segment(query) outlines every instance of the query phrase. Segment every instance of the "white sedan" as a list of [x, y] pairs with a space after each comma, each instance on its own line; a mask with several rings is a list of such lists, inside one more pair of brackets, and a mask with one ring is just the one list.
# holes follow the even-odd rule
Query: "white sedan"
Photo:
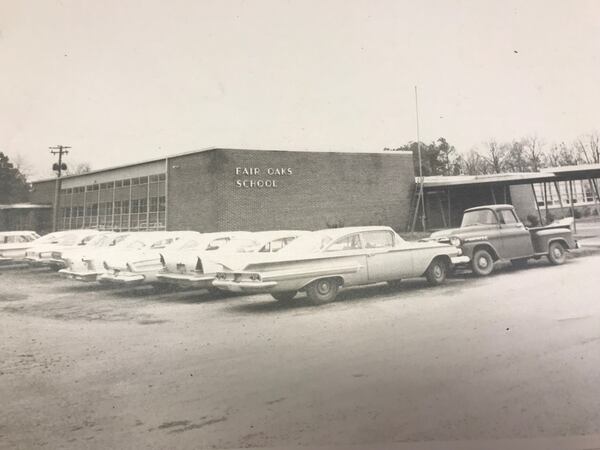
[[435, 242], [407, 242], [388, 227], [371, 226], [320, 230], [301, 237], [270, 258], [244, 263], [218, 273], [212, 286], [228, 291], [252, 293], [270, 293], [278, 301], [291, 301], [299, 291], [305, 291], [311, 301], [318, 304], [334, 300], [340, 287], [362, 285], [387, 281], [394, 285], [404, 278], [425, 277], [430, 284], [436, 285], [445, 281], [447, 271], [453, 265], [463, 261], [460, 250], [452, 246]]
[[6, 231], [4, 232], [0, 232], [0, 262], [18, 261], [23, 260], [27, 249], [31, 247], [40, 236], [35, 231]]
[[[163, 255], [164, 269], [158, 276], [159, 281], [185, 287], [208, 288], [212, 290], [212, 284], [218, 271], [222, 270], [233, 261], [240, 262], [251, 258], [255, 260], [263, 256], [275, 253], [306, 232], [297, 230], [279, 230], [249, 233], [245, 232], [238, 232], [238, 235], [219, 246], [213, 244], [204, 249], [199, 249], [181, 254]], [[224, 239], [220, 238], [212, 242], [216, 242]]]
[[36, 241], [34, 246], [26, 251], [25, 260], [32, 266], [44, 266], [56, 269], [61, 268], [60, 252], [80, 246], [84, 246], [100, 232], [98, 230], [84, 229], [80, 229], [54, 233], [44, 236]]
[[66, 268], [59, 271], [59, 274], [69, 279], [85, 282], [95, 282], [99, 276], [105, 273], [107, 269], [104, 266], [104, 260], [110, 259], [116, 255], [121, 255], [139, 251], [156, 244], [159, 245], [162, 241], [168, 237], [167, 232], [126, 232], [120, 234], [113, 243], [106, 247], [97, 248], [90, 252], [86, 252], [81, 258], [74, 258], [69, 260]]
[[132, 249], [128, 246], [121, 251], [114, 252], [105, 258], [104, 263], [105, 272], [98, 277], [98, 281], [105, 283], [122, 284], [133, 285], [147, 282], [152, 283], [157, 282], [156, 277], [162, 268], [160, 256], [162, 251], [166, 251], [171, 248], [184, 248], [188, 246], [194, 246], [198, 242], [202, 240], [202, 234], [195, 231], [174, 231], [170, 232], [164, 232], [164, 236], [156, 240], [151, 244], [139, 250]]

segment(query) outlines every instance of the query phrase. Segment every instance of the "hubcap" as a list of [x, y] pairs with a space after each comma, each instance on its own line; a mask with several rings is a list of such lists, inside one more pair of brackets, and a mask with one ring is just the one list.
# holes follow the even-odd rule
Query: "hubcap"
[[553, 255], [557, 258], [560, 258], [562, 255], [562, 249], [558, 247], [555, 247], [553, 251]]
[[318, 284], [317, 289], [319, 293], [319, 294], [324, 295], [328, 294], [330, 290], [330, 287], [329, 282], [325, 281], [322, 281]]
[[435, 278], [441, 278], [441, 277], [443, 273], [442, 268], [438, 265], [437, 264], [434, 268], [434, 274]]
[[488, 261], [485, 257], [481, 257], [478, 259], [478, 263], [479, 267], [484, 268], [484, 269], [488, 267]]

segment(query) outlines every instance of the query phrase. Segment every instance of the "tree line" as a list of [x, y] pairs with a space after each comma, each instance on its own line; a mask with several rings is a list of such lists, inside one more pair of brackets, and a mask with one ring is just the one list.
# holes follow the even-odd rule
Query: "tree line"
[[[571, 143], [549, 144], [536, 136], [527, 136], [507, 142], [503, 142], [491, 139], [481, 145], [466, 152], [459, 152], [442, 137], [430, 143], [421, 143], [421, 164], [424, 176], [447, 175], [478, 175], [511, 172], [538, 172], [541, 168], [583, 164], [600, 163], [600, 135], [597, 131], [581, 136]], [[418, 143], [411, 141], [403, 146], [395, 148], [384, 148], [384, 151], [412, 151], [415, 173], [419, 175], [418, 148]]]

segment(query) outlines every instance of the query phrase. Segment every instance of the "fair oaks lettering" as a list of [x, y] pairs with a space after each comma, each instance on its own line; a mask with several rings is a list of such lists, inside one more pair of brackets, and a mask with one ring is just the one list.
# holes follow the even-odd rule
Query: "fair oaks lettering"
[[238, 177], [235, 181], [235, 186], [239, 188], [278, 188], [278, 183], [282, 177], [291, 176], [293, 172], [292, 168], [272, 167], [261, 168], [257, 167], [235, 167], [235, 176]]

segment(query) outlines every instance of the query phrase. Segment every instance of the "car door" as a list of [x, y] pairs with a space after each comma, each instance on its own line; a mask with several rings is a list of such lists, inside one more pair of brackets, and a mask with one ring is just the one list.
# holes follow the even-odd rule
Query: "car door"
[[[324, 254], [328, 257], [312, 262], [316, 268], [320, 267], [326, 270], [341, 268], [344, 273], [344, 284], [348, 286], [364, 284], [368, 283], [367, 257], [364, 250], [360, 234], [357, 232], [340, 237], [326, 247]], [[349, 267], [354, 268], [350, 272], [346, 271]]]
[[400, 279], [409, 276], [412, 272], [412, 252], [401, 243], [403, 243], [391, 230], [374, 230], [362, 232], [362, 238], [366, 255], [368, 278], [368, 282], [376, 282]]
[[530, 233], [525, 227], [517, 218], [512, 209], [502, 209], [498, 211], [498, 218], [500, 222], [501, 248], [501, 257], [507, 259], [513, 259], [532, 256], [534, 252], [533, 249]]

